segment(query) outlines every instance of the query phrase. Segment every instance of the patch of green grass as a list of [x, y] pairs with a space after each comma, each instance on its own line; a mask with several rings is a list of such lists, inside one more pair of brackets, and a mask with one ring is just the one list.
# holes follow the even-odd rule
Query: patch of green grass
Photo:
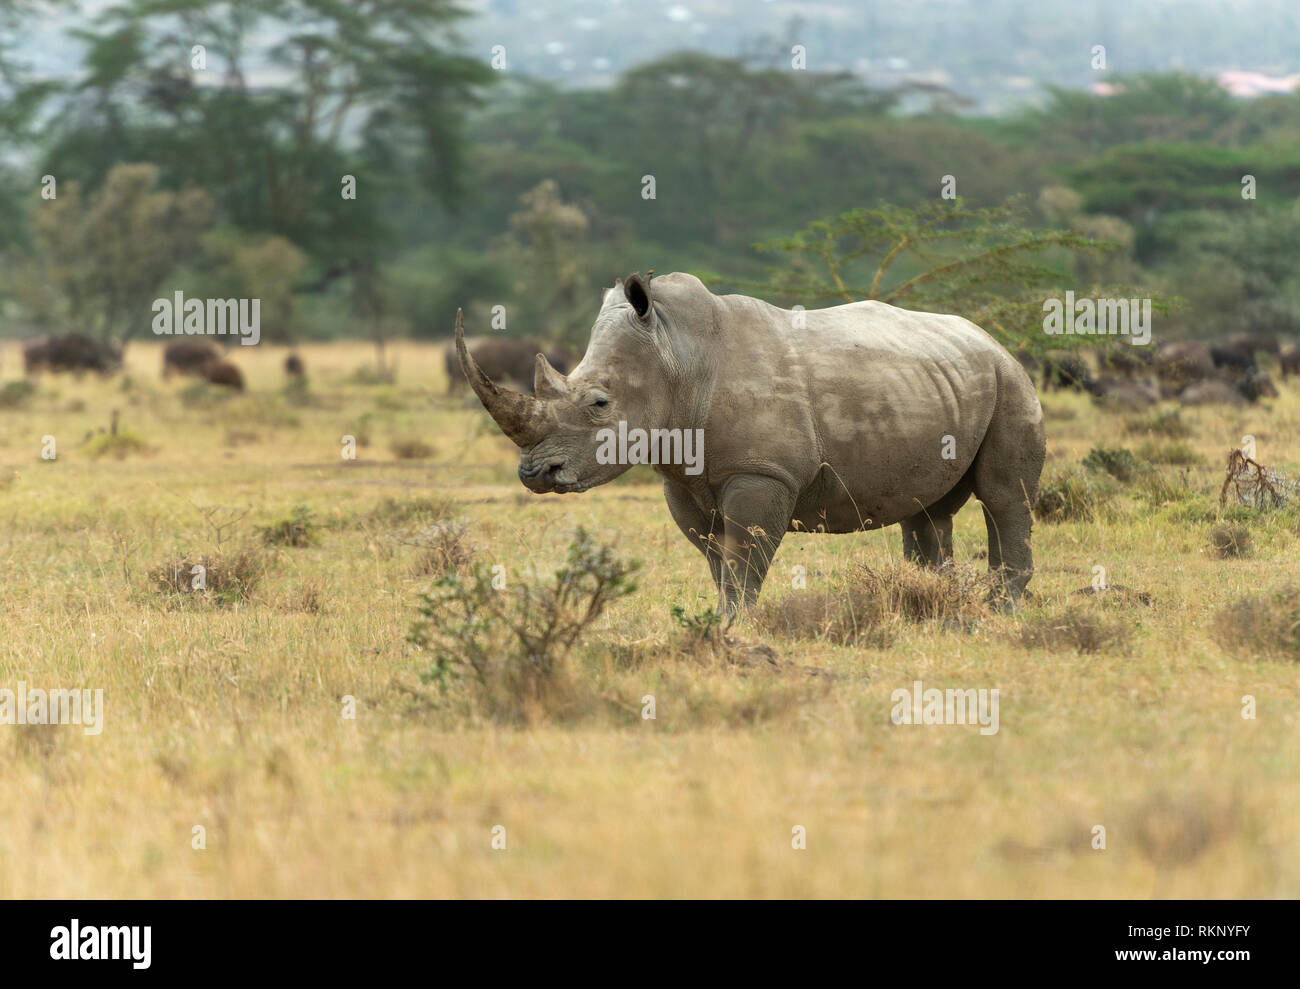
[[1125, 430], [1131, 434], [1143, 434], [1159, 436], [1171, 439], [1183, 439], [1191, 436], [1193, 432], [1192, 427], [1183, 420], [1180, 408], [1157, 408], [1142, 416], [1131, 417], [1125, 420]]
[[25, 407], [35, 395], [38, 389], [34, 383], [26, 379], [17, 379], [5, 383], [0, 389], [0, 408], [13, 409]]
[[115, 433], [107, 432], [94, 435], [81, 448], [82, 452], [92, 458], [112, 457], [121, 460], [131, 454], [147, 454], [153, 452], [153, 448], [137, 433], [129, 429], [120, 429]]
[[1070, 521], [1094, 521], [1103, 507], [1112, 500], [1115, 491], [1114, 483], [1108, 478], [1099, 477], [1094, 473], [1069, 469], [1053, 473], [1041, 481], [1033, 509], [1035, 518], [1042, 522], [1055, 523]]
[[1196, 452], [1187, 442], [1180, 440], [1164, 441], [1149, 439], [1140, 444], [1136, 452], [1138, 457], [1150, 463], [1174, 466], [1203, 466], [1206, 459]]
[[1102, 472], [1123, 483], [1131, 481], [1145, 471], [1149, 470], [1149, 466], [1140, 461], [1130, 450], [1123, 448], [1110, 448], [1094, 447], [1082, 460], [1082, 466], [1089, 471]]
[[290, 516], [266, 526], [258, 527], [256, 530], [265, 545], [297, 547], [301, 548], [311, 546], [318, 541], [321, 527], [315, 519], [312, 511], [308, 506], [300, 505], [294, 508]]

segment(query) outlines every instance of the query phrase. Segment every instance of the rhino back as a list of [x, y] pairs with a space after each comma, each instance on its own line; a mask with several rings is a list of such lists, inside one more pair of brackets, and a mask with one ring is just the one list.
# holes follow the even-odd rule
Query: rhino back
[[720, 351], [706, 434], [709, 478], [763, 469], [787, 480], [802, 494], [801, 503], [835, 514], [871, 517], [875, 524], [887, 524], [910, 515], [951, 490], [971, 465], [1004, 391], [1010, 391], [1032, 417], [1038, 405], [1031, 381], [1011, 356], [984, 331], [961, 317], [911, 312], [874, 301], [795, 314], [744, 297], [720, 297]]

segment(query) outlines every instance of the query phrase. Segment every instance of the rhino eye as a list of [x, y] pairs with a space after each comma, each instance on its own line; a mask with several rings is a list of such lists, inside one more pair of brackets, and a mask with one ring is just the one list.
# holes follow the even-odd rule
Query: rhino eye
[[605, 398], [596, 398], [591, 403], [592, 407], [603, 408], [609, 405], [609, 400]]

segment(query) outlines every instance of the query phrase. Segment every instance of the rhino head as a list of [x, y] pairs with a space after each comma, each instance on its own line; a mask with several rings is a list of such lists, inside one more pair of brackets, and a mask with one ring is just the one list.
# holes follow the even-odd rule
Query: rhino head
[[668, 419], [672, 387], [664, 357], [671, 354], [668, 333], [652, 303], [649, 280], [636, 273], [606, 292], [584, 357], [568, 376], [557, 371], [541, 353], [536, 356], [533, 396], [500, 387], [485, 374], [465, 347], [462, 312], [457, 313], [456, 344], [461, 367], [480, 401], [505, 435], [521, 449], [518, 477], [533, 492], [575, 493], [609, 482], [629, 469], [630, 463], [604, 462], [597, 456], [603, 430], [616, 430], [622, 421], [630, 428], [648, 428]]

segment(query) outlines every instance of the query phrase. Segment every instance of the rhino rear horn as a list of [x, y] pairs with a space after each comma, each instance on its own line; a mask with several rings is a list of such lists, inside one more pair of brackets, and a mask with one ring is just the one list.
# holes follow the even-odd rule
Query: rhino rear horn
[[554, 368], [544, 354], [538, 353], [536, 357], [533, 392], [539, 400], [557, 399], [562, 398], [567, 392], [567, 377]]
[[531, 448], [545, 435], [548, 417], [546, 408], [535, 398], [499, 387], [487, 376], [468, 351], [464, 340], [463, 311], [458, 309], [457, 315], [455, 341], [461, 368], [480, 401], [506, 436], [523, 449]]

